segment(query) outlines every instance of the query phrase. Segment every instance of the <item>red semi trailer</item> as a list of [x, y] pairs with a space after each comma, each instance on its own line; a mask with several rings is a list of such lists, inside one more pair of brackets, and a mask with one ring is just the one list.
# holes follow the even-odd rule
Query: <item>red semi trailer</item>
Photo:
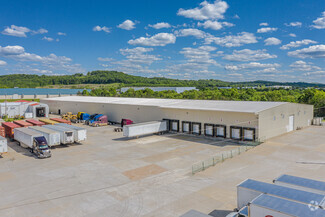
[[4, 127], [6, 136], [12, 139], [14, 138], [14, 129], [17, 128], [18, 128], [22, 127], [14, 123], [10, 122], [3, 122], [2, 125]]

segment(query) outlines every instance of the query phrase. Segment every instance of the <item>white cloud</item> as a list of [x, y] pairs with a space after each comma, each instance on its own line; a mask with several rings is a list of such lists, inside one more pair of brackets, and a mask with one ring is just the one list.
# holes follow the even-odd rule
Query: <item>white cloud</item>
[[172, 26], [168, 23], [164, 22], [159, 22], [161, 23], [155, 23], [157, 24], [151, 25], [150, 24], [147, 26], [151, 27], [155, 29], [169, 28]]
[[265, 22], [258, 24], [261, 26], [268, 26], [269, 24]]
[[108, 58], [98, 57], [97, 60], [100, 61], [105, 61], [103, 62], [107, 61], [105, 62], [113, 61], [113, 58]]
[[207, 21], [203, 22], [205, 23], [200, 23], [199, 21], [198, 25], [199, 27], [203, 26], [206, 29], [219, 30], [223, 28], [224, 27], [230, 27], [234, 26], [234, 24], [227, 22], [223, 22], [207, 20]]
[[164, 46], [168, 44], [174, 44], [176, 41], [176, 37], [174, 34], [170, 33], [159, 33], [151, 37], [141, 37], [133, 40], [129, 40], [128, 43], [132, 45], [151, 46]]
[[290, 22], [289, 24], [285, 23], [286, 26], [297, 27], [301, 27], [302, 25], [302, 23], [300, 22]]
[[312, 40], [306, 39], [305, 39], [301, 41], [293, 41], [288, 44], [281, 46], [280, 49], [285, 50], [287, 50], [291, 48], [299, 47], [304, 45], [313, 44], [317, 43], [317, 42]]
[[306, 63], [305, 61], [300, 60], [296, 61], [289, 66], [295, 70], [300, 71], [308, 71], [317, 70], [321, 70], [321, 68], [317, 66], [313, 66], [313, 63]]
[[228, 4], [225, 1], [217, 0], [215, 2], [211, 4], [204, 0], [201, 4], [200, 2], [200, 7], [197, 7], [193, 9], [189, 9], [187, 10], [182, 8], [178, 10], [177, 15], [182, 16], [189, 18], [191, 18], [197, 20], [203, 20], [214, 19], [212, 20], [218, 19], [222, 19], [224, 18], [224, 14], [228, 8]]
[[277, 45], [281, 44], [281, 40], [278, 39], [274, 37], [269, 37], [271, 38], [268, 38], [264, 40], [266, 46], [267, 45]]
[[2, 34], [7, 35], [19, 37], [27, 37], [26, 33], [30, 32], [31, 31], [30, 29], [26, 27], [22, 27], [14, 25], [9, 26], [11, 27], [6, 27], [2, 32]]
[[105, 26], [101, 27], [99, 26], [95, 26], [94, 28], [93, 26], [93, 31], [103, 31], [107, 33], [110, 33], [110, 28], [109, 28]]
[[292, 33], [290, 33], [289, 36], [292, 37], [296, 37], [296, 34]]
[[0, 45], [0, 56], [7, 58], [13, 59], [20, 62], [20, 61], [24, 62], [18, 70], [21, 73], [25, 73], [28, 68], [29, 67], [28, 62], [34, 62], [30, 64], [34, 66], [39, 65], [39, 66], [45, 68], [39, 70], [49, 70], [53, 71], [56, 70], [62, 72], [64, 71], [69, 73], [84, 72], [84, 69], [81, 68], [80, 64], [72, 64], [72, 59], [64, 56], [57, 56], [54, 54], [50, 54], [47, 56], [42, 56], [35, 54], [25, 52], [25, 51], [24, 47], [16, 45], [15, 46], [11, 46], [1, 47]]
[[152, 64], [152, 62], [157, 61], [162, 59], [160, 58], [155, 55], [150, 55], [146, 53], [150, 52], [154, 50], [153, 48], [135, 47], [137, 48], [127, 49], [129, 48], [124, 49], [120, 49], [120, 53], [127, 58], [129, 62], [139, 64]]
[[323, 12], [322, 13], [321, 17], [320, 17], [313, 21], [314, 25], [311, 26], [317, 29], [325, 29], [325, 11]]
[[303, 58], [301, 59], [308, 58], [325, 58], [325, 45], [315, 45], [313, 46], [309, 46], [308, 48], [304, 48], [299, 50], [288, 52], [288, 56], [299, 58]]
[[244, 49], [242, 50], [234, 50], [232, 54], [228, 55], [226, 55], [222, 58], [231, 61], [256, 61], [260, 60], [273, 58], [277, 58], [277, 56], [276, 55], [272, 55], [268, 53], [267, 54], [265, 49], [261, 50], [256, 50]]
[[53, 38], [44, 36], [42, 39], [43, 40], [49, 41], [50, 42], [54, 40]]
[[183, 50], [179, 52], [182, 54], [189, 60], [187, 61], [191, 63], [204, 64], [209, 64], [218, 65], [215, 60], [211, 59], [211, 52], [216, 50], [217, 48], [210, 46], [201, 46], [197, 48], [194, 48], [188, 47], [181, 49]]
[[231, 71], [248, 70], [258, 70], [255, 72], [276, 72], [277, 70], [281, 65], [277, 63], [269, 64], [264, 64], [257, 62], [251, 62], [249, 63], [242, 64], [236, 65], [226, 65], [225, 68], [226, 70]]
[[0, 60], [0, 66], [8, 65], [6, 64], [8, 63], [2, 60]]
[[265, 27], [259, 29], [258, 28], [257, 33], [266, 33], [270, 32], [277, 31], [277, 28]]
[[136, 23], [130, 20], [125, 20], [125, 21], [117, 26], [119, 28], [126, 30], [131, 30], [135, 28]]
[[237, 47], [247, 44], [257, 43], [257, 40], [254, 34], [253, 33], [241, 32], [236, 35], [232, 35], [221, 37], [215, 37], [211, 35], [210, 35], [205, 38], [205, 42], [206, 44], [210, 44], [213, 42], [218, 45], [225, 47]]
[[204, 38], [206, 34], [204, 33], [206, 32], [200, 31], [202, 30], [191, 28], [187, 28], [189, 29], [182, 29], [178, 31], [175, 31], [175, 34], [180, 37], [195, 36], [193, 37], [200, 38]]
[[38, 29], [40, 30], [34, 31], [32, 32], [35, 34], [43, 34], [48, 33], [48, 30], [47, 30], [43, 28]]
[[60, 32], [56, 33], [61, 36], [66, 36], [66, 33]]
[[26, 27], [19, 26], [13, 25], [9, 26], [11, 27], [6, 27], [2, 32], [2, 34], [7, 35], [19, 37], [27, 37], [27, 34], [25, 33], [38, 34], [43, 34], [48, 33], [48, 30], [44, 29], [45, 28], [41, 28], [38, 30], [34, 31]]

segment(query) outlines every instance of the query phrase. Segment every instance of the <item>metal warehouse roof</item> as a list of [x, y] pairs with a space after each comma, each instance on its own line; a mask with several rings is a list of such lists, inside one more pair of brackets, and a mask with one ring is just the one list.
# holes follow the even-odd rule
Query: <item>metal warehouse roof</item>
[[323, 195], [290, 188], [272, 184], [257, 181], [249, 179], [237, 186], [253, 190], [270, 195], [288, 199], [299, 202], [303, 203], [308, 204], [312, 201], [315, 201], [320, 207], [324, 207], [325, 205], [325, 196]]
[[256, 113], [275, 107], [288, 103], [286, 102], [268, 102], [246, 101], [228, 101], [206, 100], [193, 100], [171, 99], [165, 99], [143, 98], [133, 98], [111, 97], [100, 97], [78, 96], [67, 96], [65, 97], [47, 98], [42, 100], [47, 101], [74, 102], [100, 103], [115, 104], [137, 105], [142, 106], [154, 106], [162, 108], [179, 109], [199, 110], [216, 111], [235, 112]]
[[283, 199], [271, 196], [264, 194], [262, 194], [251, 202], [251, 204], [269, 209], [290, 215], [296, 217], [324, 217], [325, 215], [325, 210], [318, 208], [299, 203]]
[[325, 182], [319, 181], [314, 180], [305, 178], [298, 177], [284, 174], [285, 175], [282, 175], [273, 181], [277, 181], [290, 184], [304, 187], [312, 189], [314, 189], [325, 192]]

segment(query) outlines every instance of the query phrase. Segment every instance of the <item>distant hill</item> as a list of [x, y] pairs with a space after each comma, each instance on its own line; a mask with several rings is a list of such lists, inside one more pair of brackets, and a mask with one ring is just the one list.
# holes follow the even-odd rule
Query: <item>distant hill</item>
[[126, 74], [122, 72], [112, 71], [94, 71], [86, 73], [86, 75], [79, 73], [72, 75], [55, 76], [18, 74], [0, 76], [0, 88], [11, 88], [15, 87], [26, 88], [31, 88], [42, 87], [52, 85], [66, 85], [89, 84], [114, 84], [118, 83], [120, 87], [127, 86], [193, 86], [201, 89], [219, 87], [233, 87], [256, 86], [270, 86], [281, 85], [290, 86], [298, 88], [315, 87], [325, 88], [325, 84], [316, 83], [294, 82], [283, 82], [261, 81], [239, 82], [228, 82], [215, 79], [195, 80], [183, 80], [158, 77], [150, 78]]

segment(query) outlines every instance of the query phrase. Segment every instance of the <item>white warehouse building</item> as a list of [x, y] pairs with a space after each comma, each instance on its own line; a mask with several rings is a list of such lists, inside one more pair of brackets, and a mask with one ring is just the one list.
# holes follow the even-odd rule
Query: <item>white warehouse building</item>
[[0, 103], [0, 117], [7, 116], [10, 118], [12, 118], [16, 116], [23, 116], [27, 118], [48, 117], [49, 112], [49, 108], [48, 105], [31, 101], [19, 100], [21, 101], [11, 102], [6, 102]]
[[142, 98], [102, 97], [76, 96], [61, 97], [41, 99], [41, 102], [49, 106], [50, 112], [62, 114], [68, 112], [86, 112], [91, 114], [96, 113], [107, 115], [109, 120], [113, 122], [120, 122], [122, 118], [130, 119], [137, 123], [166, 119], [169, 123], [169, 130], [177, 132], [227, 138], [242, 140], [264, 140], [301, 128], [309, 126], [313, 118], [313, 106], [311, 105], [281, 102], [231, 101], [197, 100], [164, 99]]

